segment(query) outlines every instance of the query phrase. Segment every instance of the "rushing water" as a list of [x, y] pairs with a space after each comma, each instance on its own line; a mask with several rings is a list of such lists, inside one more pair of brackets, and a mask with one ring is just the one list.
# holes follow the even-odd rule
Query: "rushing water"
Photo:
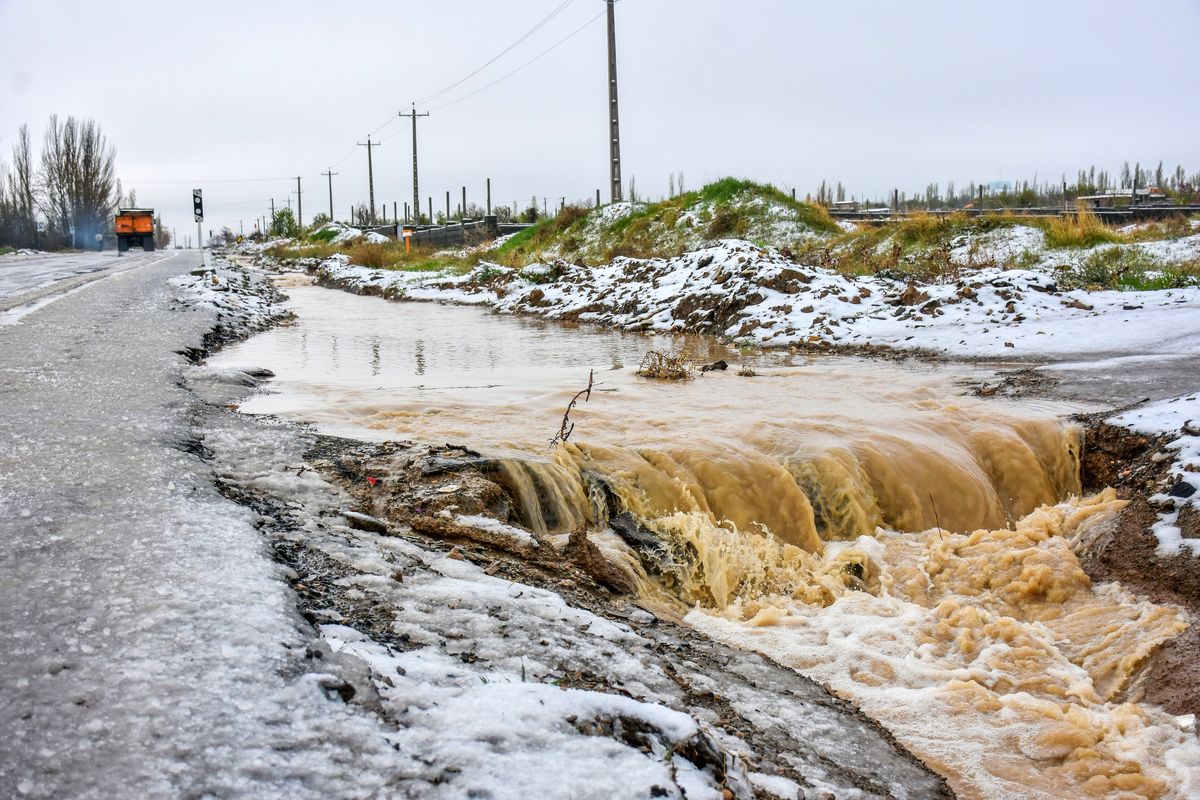
[[[613, 550], [624, 546], [604, 530], [612, 505], [629, 512], [675, 556], [662, 575], [640, 573], [645, 591], [693, 608], [686, 621], [715, 637], [769, 654], [855, 700], [949, 778], [961, 795], [982, 797], [1181, 796], [1195, 790], [1200, 753], [1168, 715], [1133, 703], [1140, 668], [1153, 649], [1185, 627], [1179, 610], [1142, 601], [1114, 585], [1092, 587], [1068, 544], [1121, 505], [1109, 495], [1078, 500], [1080, 432], [1059, 420], [1056, 406], [985, 401], [963, 395], [962, 380], [979, 375], [969, 368], [732, 351], [704, 337], [653, 337], [497, 316], [476, 308], [394, 303], [306, 286], [288, 287], [299, 320], [229, 348], [211, 361], [218, 366], [267, 366], [277, 374], [267, 392], [248, 400], [241, 410], [302, 419], [338, 435], [466, 444], [495, 456], [525, 525], [548, 537], [586, 524]], [[681, 348], [703, 363], [724, 358], [732, 367], [683, 383], [654, 382], [633, 374], [645, 351]], [[569, 415], [575, 426], [567, 446], [549, 447], [569, 400], [586, 385], [593, 370], [596, 387]], [[745, 364], [756, 377], [735, 374]]]

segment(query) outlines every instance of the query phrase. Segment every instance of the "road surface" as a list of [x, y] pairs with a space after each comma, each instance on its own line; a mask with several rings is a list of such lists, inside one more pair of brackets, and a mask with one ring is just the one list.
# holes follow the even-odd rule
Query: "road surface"
[[[302, 667], [304, 650], [294, 606], [247, 512], [217, 495], [204, 462], [188, 452], [190, 395], [179, 380], [186, 363], [175, 351], [197, 346], [214, 321], [214, 311], [180, 309], [167, 280], [200, 266], [200, 253], [186, 251], [113, 258], [107, 254], [45, 258], [25, 264], [5, 285], [52, 301], [0, 329], [0, 606], [0, 686], [5, 700], [0, 705], [0, 797], [352, 797], [378, 723], [328, 699]], [[53, 294], [73, 281], [101, 277], [66, 294]], [[51, 288], [44, 285], [50, 275], [68, 276]]]

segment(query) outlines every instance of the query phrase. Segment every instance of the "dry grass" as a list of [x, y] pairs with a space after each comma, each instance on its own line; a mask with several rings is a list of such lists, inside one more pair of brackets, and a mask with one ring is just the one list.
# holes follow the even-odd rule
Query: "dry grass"
[[1049, 219], [1042, 226], [1048, 246], [1054, 248], [1088, 248], [1107, 243], [1117, 243], [1123, 241], [1122, 237], [1103, 223], [1097, 216], [1081, 205], [1076, 214]]
[[691, 380], [694, 376], [694, 365], [691, 359], [681, 352], [648, 351], [644, 357], [636, 373], [639, 376], [657, 380], [676, 381], [684, 381]]
[[477, 259], [442, 255], [433, 247], [414, 247], [407, 252], [403, 241], [371, 242], [361, 239], [337, 245], [326, 241], [270, 248], [266, 253], [282, 261], [292, 261], [304, 258], [326, 259], [338, 253], [348, 256], [350, 264], [369, 268], [406, 271], [433, 271], [448, 270], [460, 274], [467, 272], [475, 266]]

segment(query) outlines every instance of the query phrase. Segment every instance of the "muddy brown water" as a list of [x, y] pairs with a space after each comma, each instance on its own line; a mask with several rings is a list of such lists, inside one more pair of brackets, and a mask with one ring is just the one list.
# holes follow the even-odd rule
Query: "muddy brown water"
[[[1158, 709], [1134, 704], [1142, 666], [1154, 649], [1187, 627], [1182, 611], [1140, 599], [1115, 584], [1091, 585], [1069, 544], [1110, 519], [1121, 503], [1110, 494], [1080, 499], [1080, 431], [1061, 420], [1071, 407], [1044, 402], [1014, 402], [966, 397], [963, 384], [987, 376], [981, 367], [900, 363], [729, 349], [709, 337], [645, 335], [499, 316], [479, 308], [391, 302], [308, 286], [293, 278], [287, 288], [297, 320], [224, 350], [209, 362], [216, 367], [265, 366], [277, 373], [266, 392], [244, 403], [241, 411], [302, 420], [336, 436], [465, 444], [496, 460], [525, 526], [551, 541], [584, 524], [612, 557], [640, 574], [645, 594], [671, 595], [694, 627], [730, 644], [761, 652], [825, 683], [881, 721], [968, 797], [1187, 796], [1200, 790], [1200, 747], [1182, 722]], [[638, 559], [604, 524], [614, 505], [631, 513], [675, 555], [668, 582], [641, 572]], [[646, 380], [633, 373], [649, 349], [687, 351], [697, 362], [728, 361], [730, 368], [678, 384]], [[568, 405], [592, 372], [594, 392], [572, 410], [569, 445], [550, 448]], [[758, 375], [737, 376], [742, 365]]]

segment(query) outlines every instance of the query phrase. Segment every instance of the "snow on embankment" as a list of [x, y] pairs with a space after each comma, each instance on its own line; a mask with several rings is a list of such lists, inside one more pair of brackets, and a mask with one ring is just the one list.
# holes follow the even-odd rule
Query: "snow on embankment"
[[827, 269], [799, 264], [776, 251], [739, 240], [727, 240], [672, 258], [639, 259], [618, 257], [605, 266], [587, 267], [562, 262], [535, 264], [516, 270], [485, 263], [462, 277], [394, 272], [352, 266], [341, 256], [324, 261], [316, 272], [325, 285], [401, 299], [432, 300], [493, 305], [498, 311], [593, 322], [634, 330], [705, 332], [765, 346], [821, 345], [880, 346], [964, 355], [1048, 355], [1111, 352], [1200, 352], [1200, 288], [1147, 291], [1063, 291], [1044, 270], [988, 268], [962, 272], [942, 283], [916, 284], [901, 276], [849, 276]]
[[1140, 433], [1175, 437], [1166, 446], [1166, 452], [1174, 454], [1171, 474], [1172, 485], [1166, 491], [1150, 498], [1150, 502], [1161, 510], [1152, 530], [1159, 542], [1158, 550], [1161, 555], [1171, 555], [1187, 551], [1200, 556], [1200, 540], [1183, 537], [1180, 518], [1183, 513], [1200, 514], [1200, 394], [1191, 395], [1164, 401], [1126, 412], [1109, 421]]

